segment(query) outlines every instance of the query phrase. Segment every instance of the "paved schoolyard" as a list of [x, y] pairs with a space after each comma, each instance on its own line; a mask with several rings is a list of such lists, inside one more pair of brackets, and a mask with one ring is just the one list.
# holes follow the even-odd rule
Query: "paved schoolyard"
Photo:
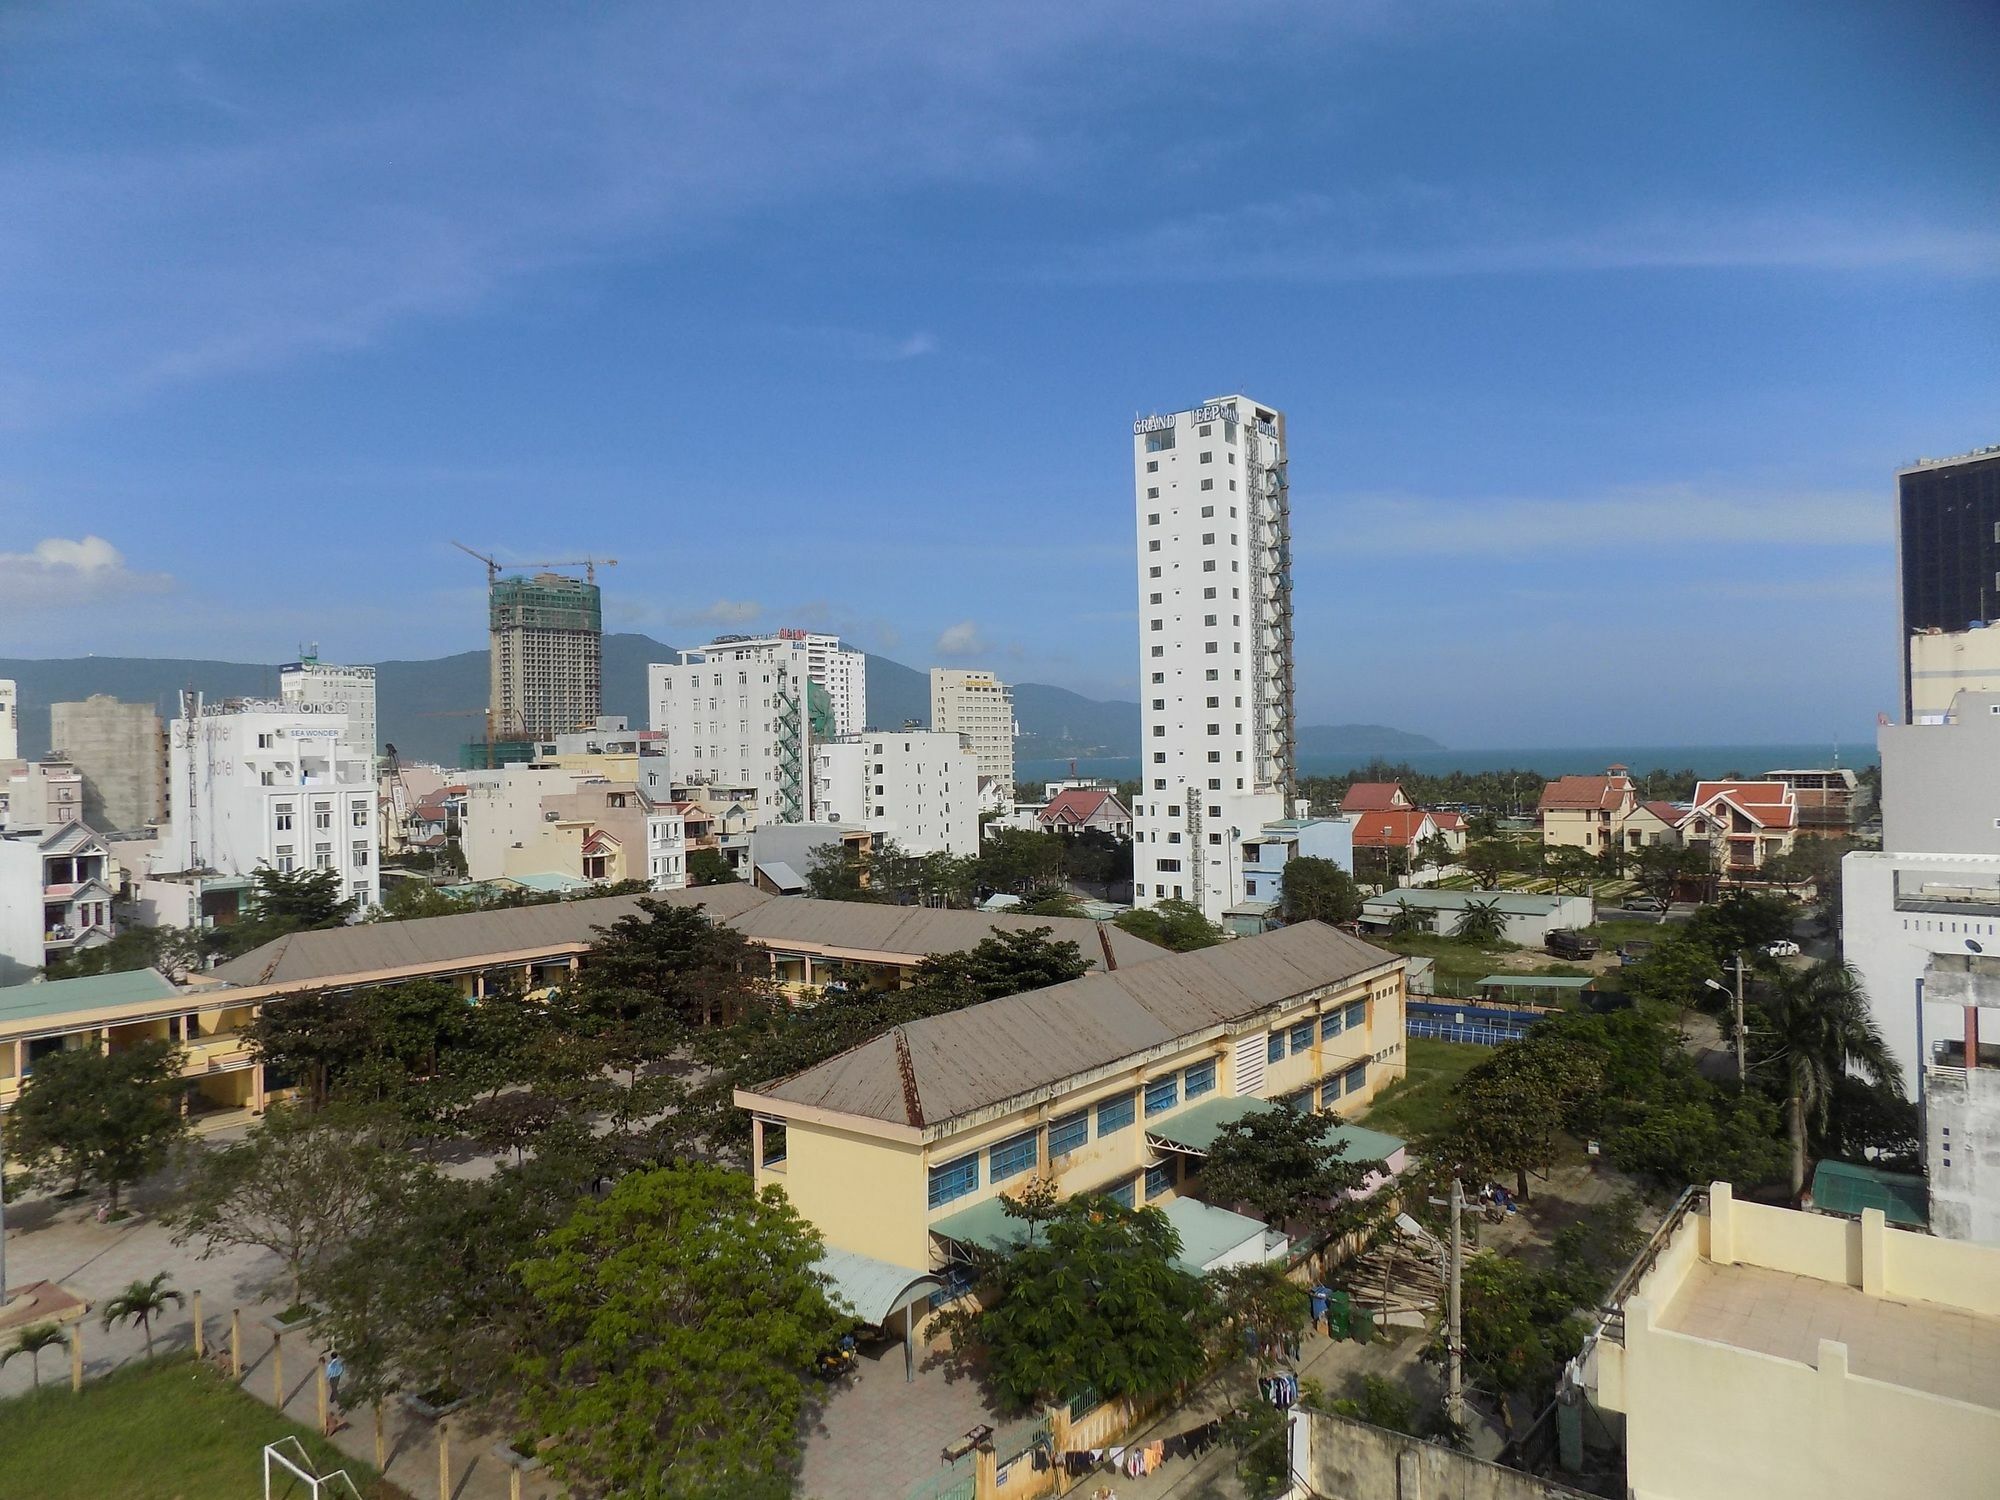
[[[209, 1350], [226, 1350], [231, 1307], [242, 1309], [244, 1389], [268, 1403], [274, 1402], [278, 1363], [273, 1357], [274, 1338], [262, 1321], [284, 1304], [264, 1297], [261, 1288], [280, 1270], [277, 1257], [260, 1250], [230, 1249], [203, 1260], [197, 1246], [172, 1245], [168, 1231], [143, 1211], [160, 1200], [165, 1187], [157, 1183], [132, 1195], [141, 1215], [115, 1225], [95, 1222], [93, 1200], [63, 1205], [47, 1194], [33, 1194], [7, 1204], [7, 1273], [12, 1284], [48, 1279], [69, 1286], [94, 1304], [82, 1323], [86, 1378], [97, 1377], [144, 1355], [144, 1338], [134, 1323], [103, 1330], [94, 1307], [133, 1281], [145, 1281], [164, 1269], [172, 1287], [188, 1294], [200, 1288]], [[432, 1424], [393, 1406], [385, 1411], [389, 1477], [417, 1500], [433, 1500], [439, 1492], [438, 1454]], [[490, 1451], [495, 1435], [468, 1431], [452, 1437], [452, 1500], [501, 1500], [508, 1495], [507, 1467]], [[316, 1363], [322, 1352], [309, 1334], [292, 1333], [283, 1340], [284, 1411], [309, 1427], [318, 1421]], [[193, 1344], [191, 1307], [170, 1311], [153, 1333], [157, 1353], [184, 1352]], [[342, 1451], [372, 1466], [375, 1442], [370, 1415], [363, 1410], [333, 1440]], [[17, 1357], [0, 1370], [0, 1398], [30, 1389], [29, 1360]], [[63, 1385], [70, 1379], [67, 1352], [52, 1350], [42, 1356], [44, 1384]], [[539, 1475], [529, 1475], [523, 1495], [547, 1500], [556, 1490]]]
[[839, 1385], [828, 1388], [808, 1430], [797, 1494], [804, 1500], [903, 1500], [913, 1488], [944, 1472], [971, 1475], [971, 1457], [947, 1465], [940, 1450], [978, 1424], [999, 1425], [978, 1382], [951, 1374], [936, 1362], [919, 1358], [915, 1382], [906, 1382], [902, 1346], [897, 1343], [878, 1355], [863, 1353], [854, 1373]]

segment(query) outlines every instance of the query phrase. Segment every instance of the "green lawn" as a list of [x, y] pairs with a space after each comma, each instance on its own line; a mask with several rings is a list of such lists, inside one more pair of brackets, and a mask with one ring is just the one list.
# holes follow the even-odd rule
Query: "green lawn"
[[1443, 1122], [1448, 1094], [1458, 1079], [1474, 1065], [1493, 1055], [1494, 1048], [1427, 1038], [1411, 1038], [1407, 1043], [1408, 1074], [1378, 1097], [1360, 1123], [1411, 1140]]
[[288, 1434], [302, 1439], [321, 1473], [344, 1467], [366, 1496], [398, 1496], [366, 1465], [346, 1457], [303, 1427], [280, 1418], [271, 1408], [186, 1356], [132, 1366], [87, 1383], [79, 1395], [69, 1391], [66, 1366], [40, 1392], [0, 1403], [0, 1496], [33, 1496], [40, 1500], [221, 1500], [262, 1495], [261, 1447]]

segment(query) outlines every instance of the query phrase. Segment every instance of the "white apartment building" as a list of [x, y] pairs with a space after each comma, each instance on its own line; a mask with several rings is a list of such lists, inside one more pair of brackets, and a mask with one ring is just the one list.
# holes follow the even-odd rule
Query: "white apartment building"
[[0, 987], [22, 984], [41, 977], [44, 967], [69, 953], [102, 945], [115, 935], [112, 904], [118, 880], [104, 839], [80, 822], [72, 821], [49, 828], [16, 828], [0, 835]]
[[947, 853], [959, 856], [977, 855], [979, 844], [979, 758], [957, 733], [912, 731], [852, 736], [814, 746], [814, 806], [820, 822], [864, 827], [872, 835], [894, 840], [903, 851], [914, 854]]
[[1221, 397], [1189, 410], [1140, 418], [1132, 430], [1137, 521], [1143, 790], [1135, 804], [1135, 903], [1146, 906], [1166, 897], [1187, 900], [1218, 922], [1241, 888], [1243, 837], [1286, 815], [1295, 779], [1289, 524], [1284, 416], [1241, 395]]
[[359, 754], [374, 757], [380, 750], [377, 725], [375, 668], [371, 666], [343, 666], [320, 661], [315, 653], [280, 667], [280, 701], [303, 712], [344, 716], [346, 727], [345, 746]]
[[380, 904], [378, 812], [371, 758], [347, 747], [345, 724], [335, 715], [305, 711], [273, 700], [233, 700], [211, 704], [188, 692], [168, 734], [170, 831], [156, 859], [155, 874], [202, 869], [248, 878], [262, 865], [286, 872], [312, 869], [340, 871], [344, 895], [360, 910]]
[[811, 749], [816, 740], [833, 736], [833, 717], [824, 711], [815, 725], [807, 644], [803, 639], [745, 638], [717, 641], [702, 649], [679, 652], [679, 662], [649, 664], [648, 687], [651, 729], [662, 736], [669, 777], [676, 786], [756, 787], [761, 822], [811, 821]]
[[17, 685], [14, 680], [0, 678], [0, 763], [19, 759], [19, 739], [18, 724], [19, 706]]
[[1018, 731], [1013, 710], [1012, 689], [990, 672], [933, 667], [930, 674], [931, 729], [965, 736], [978, 757], [980, 776], [989, 779], [994, 788], [993, 807], [1004, 815], [1014, 808], [1014, 741]]

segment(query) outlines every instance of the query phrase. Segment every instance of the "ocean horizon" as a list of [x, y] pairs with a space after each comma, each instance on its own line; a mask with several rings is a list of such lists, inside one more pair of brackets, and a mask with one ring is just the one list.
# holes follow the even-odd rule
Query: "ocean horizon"
[[[1547, 777], [1601, 772], [1612, 764], [1624, 764], [1636, 775], [1656, 770], [1691, 771], [1700, 777], [1714, 778], [1735, 772], [1755, 777], [1771, 770], [1821, 768], [1837, 765], [1859, 769], [1879, 762], [1873, 742], [1869, 740], [1850, 745], [1831, 741], [1726, 745], [1647, 745], [1436, 750], [1404, 753], [1324, 752], [1300, 756], [1300, 776], [1339, 775], [1380, 759], [1435, 776], [1453, 772], [1532, 771]], [[1017, 761], [1015, 776], [1020, 781], [1051, 781], [1073, 774], [1108, 779], [1137, 779], [1141, 772], [1140, 756], [1062, 757]]]

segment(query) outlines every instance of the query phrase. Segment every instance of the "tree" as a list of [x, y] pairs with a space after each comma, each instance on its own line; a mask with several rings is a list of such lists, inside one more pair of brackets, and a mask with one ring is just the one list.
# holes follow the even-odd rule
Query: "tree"
[[691, 851], [687, 856], [686, 871], [690, 886], [701, 887], [740, 882], [740, 878], [724, 856], [716, 849], [701, 848]]
[[1390, 921], [1389, 932], [1392, 937], [1400, 938], [1428, 934], [1433, 931], [1435, 916], [1431, 909], [1413, 905], [1406, 900], [1399, 900]]
[[626, 1176], [603, 1201], [585, 1202], [518, 1271], [536, 1312], [517, 1364], [526, 1419], [555, 1440], [548, 1451], [552, 1469], [579, 1494], [645, 1497], [788, 1497], [805, 1384], [817, 1356], [835, 1344], [852, 1322], [829, 1303], [817, 1265], [820, 1238], [774, 1187], [757, 1196], [746, 1176], [704, 1163]]
[[1187, 952], [1221, 943], [1227, 938], [1222, 929], [1207, 919], [1198, 907], [1184, 900], [1160, 900], [1150, 907], [1138, 907], [1121, 913], [1113, 923], [1127, 933], [1175, 952]]
[[1587, 850], [1568, 845], [1554, 845], [1543, 848], [1543, 871], [1552, 880], [1554, 892], [1560, 894], [1566, 884], [1579, 888], [1598, 871], [1597, 860]]
[[1267, 1337], [1302, 1334], [1308, 1326], [1311, 1310], [1307, 1288], [1289, 1278], [1280, 1265], [1269, 1263], [1231, 1265], [1208, 1273], [1204, 1279], [1210, 1293], [1210, 1314], [1215, 1330], [1226, 1338], [1231, 1330], [1252, 1329]]
[[1453, 926], [1452, 937], [1484, 946], [1505, 940], [1506, 923], [1496, 900], [1469, 901]]
[[866, 902], [880, 902], [884, 897], [870, 885], [870, 857], [846, 841], [826, 843], [810, 851], [804, 876], [808, 894], [815, 899]]
[[1791, 1150], [1791, 1189], [1795, 1198], [1805, 1190], [1808, 1152], [1808, 1127], [1824, 1131], [1839, 1080], [1852, 1070], [1901, 1093], [1901, 1069], [1873, 1018], [1866, 993], [1857, 972], [1844, 962], [1828, 961], [1800, 970], [1780, 970], [1760, 1004], [1768, 1030], [1772, 1056], [1779, 1069]]
[[1415, 867], [1419, 869], [1441, 869], [1453, 863], [1454, 855], [1448, 840], [1441, 833], [1433, 833], [1421, 839], [1416, 848], [1414, 858]]
[[134, 1280], [103, 1304], [100, 1313], [101, 1327], [107, 1330], [120, 1321], [136, 1321], [143, 1330], [147, 1359], [153, 1358], [152, 1322], [154, 1318], [164, 1315], [169, 1305], [180, 1306], [186, 1301], [182, 1293], [167, 1286], [169, 1274], [161, 1271], [146, 1281]]
[[218, 931], [227, 952], [240, 955], [291, 932], [323, 929], [343, 925], [352, 913], [352, 903], [342, 898], [341, 873], [335, 869], [304, 869], [286, 873], [267, 866], [259, 866], [254, 873], [248, 913], [235, 923]]
[[1635, 880], [1642, 891], [1664, 903], [1673, 901], [1683, 881], [1708, 873], [1707, 858], [1701, 851], [1678, 845], [1648, 844], [1633, 852], [1631, 862]]
[[980, 1001], [1034, 990], [1080, 978], [1091, 969], [1091, 962], [1074, 941], [1056, 939], [1050, 927], [1007, 930], [993, 929], [991, 935], [961, 952], [937, 954], [923, 961], [912, 974], [911, 987], [923, 994], [949, 993], [961, 988]]
[[977, 860], [977, 884], [985, 890], [1016, 895], [1026, 900], [1065, 887], [1068, 853], [1063, 834], [999, 827], [988, 831]]
[[1352, 1226], [1354, 1198], [1381, 1163], [1347, 1160], [1345, 1142], [1333, 1139], [1334, 1120], [1328, 1116], [1282, 1108], [1257, 1111], [1223, 1125], [1210, 1148], [1200, 1174], [1205, 1193], [1213, 1202], [1245, 1204], [1254, 1215], [1273, 1225], [1308, 1223], [1323, 1231], [1340, 1231]]
[[1482, 889], [1496, 889], [1499, 876], [1514, 865], [1514, 852], [1511, 846], [1499, 839], [1482, 839], [1471, 843], [1459, 861], [1473, 877], [1477, 886]]
[[1557, 1035], [1538, 1031], [1528, 1037], [1503, 1046], [1464, 1075], [1454, 1089], [1451, 1118], [1441, 1142], [1423, 1154], [1475, 1177], [1512, 1170], [1520, 1198], [1529, 1198], [1528, 1172], [1551, 1161], [1575, 1104], [1603, 1083], [1602, 1059], [1592, 1051], [1565, 1045]]
[[162, 1165], [186, 1127], [181, 1113], [180, 1050], [162, 1039], [149, 1039], [117, 1052], [101, 1052], [89, 1046], [52, 1053], [38, 1059], [8, 1120], [9, 1145], [17, 1160], [44, 1181], [68, 1181], [73, 1192], [93, 1183], [103, 1186], [115, 1213], [121, 1189]]
[[700, 907], [677, 906], [641, 896], [638, 912], [596, 929], [597, 939], [584, 960], [580, 982], [569, 987], [588, 1013], [637, 1031], [665, 1034], [677, 1043], [680, 1030], [730, 1021], [761, 989], [767, 960], [736, 930], [714, 922]]
[[1080, 918], [1085, 914], [1079, 898], [1067, 892], [1056, 892], [1043, 895], [1010, 908], [1008, 914], [1018, 916]]
[[1176, 1264], [1181, 1241], [1163, 1212], [1154, 1208], [1128, 1209], [1108, 1199], [1084, 1197], [1065, 1200], [1038, 1238], [988, 1262], [987, 1290], [978, 1308], [953, 1309], [942, 1320], [959, 1358], [980, 1354], [1002, 1402], [1016, 1408], [1067, 1401], [1088, 1391], [1104, 1399], [1162, 1396], [1199, 1374], [1206, 1363], [1196, 1318], [1208, 1301], [1202, 1281]]
[[1283, 914], [1286, 922], [1317, 921], [1332, 923], [1349, 923], [1359, 918], [1362, 902], [1359, 888], [1351, 875], [1332, 860], [1303, 855], [1288, 862], [1283, 871]]
[[1699, 1004], [1704, 999], [1706, 981], [1720, 982], [1721, 971], [1715, 953], [1704, 943], [1680, 931], [1665, 932], [1641, 960], [1623, 972], [1625, 987], [1640, 998], [1680, 1010]]
[[39, 1357], [42, 1350], [63, 1345], [67, 1337], [55, 1322], [42, 1322], [29, 1325], [19, 1330], [13, 1341], [0, 1356], [0, 1368], [18, 1354], [27, 1354], [31, 1361], [31, 1377], [34, 1389], [39, 1391]]
[[1717, 903], [1700, 908], [1689, 921], [1686, 930], [1691, 938], [1705, 943], [1723, 960], [1735, 954], [1756, 952], [1772, 942], [1791, 937], [1795, 919], [1795, 908], [1783, 899], [1759, 893], [1732, 891]]
[[292, 1306], [304, 1302], [306, 1280], [332, 1262], [354, 1235], [366, 1228], [412, 1170], [405, 1157], [369, 1132], [347, 1121], [278, 1105], [241, 1141], [196, 1155], [178, 1205], [169, 1215], [177, 1245], [201, 1240], [203, 1259], [228, 1246], [251, 1246], [269, 1250], [280, 1259]]

